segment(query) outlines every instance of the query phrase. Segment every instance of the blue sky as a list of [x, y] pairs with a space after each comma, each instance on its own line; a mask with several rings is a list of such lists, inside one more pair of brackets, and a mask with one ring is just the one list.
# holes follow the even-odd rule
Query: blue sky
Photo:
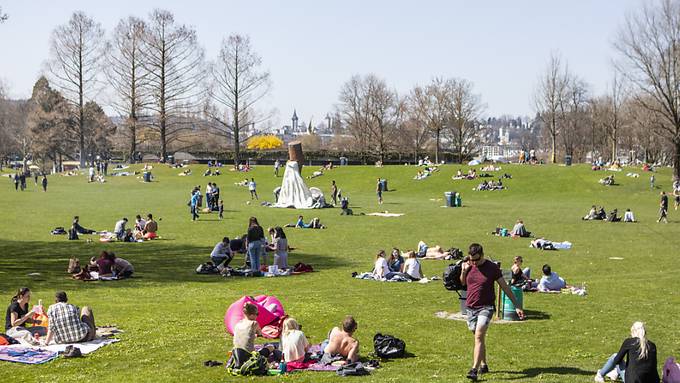
[[132, 15], [144, 17], [153, 9], [159, 7], [175, 12], [176, 21], [194, 26], [208, 58], [216, 57], [222, 39], [232, 33], [248, 34], [255, 49], [263, 58], [264, 67], [272, 73], [273, 90], [261, 106], [278, 110], [273, 121], [275, 125], [288, 122], [294, 107], [302, 120], [320, 122], [336, 103], [340, 86], [354, 74], [374, 73], [382, 77], [399, 92], [405, 94], [414, 84], [426, 84], [433, 76], [458, 77], [472, 81], [487, 106], [486, 115], [533, 115], [532, 95], [539, 75], [544, 69], [551, 52], [558, 52], [567, 60], [572, 71], [590, 83], [595, 94], [603, 91], [612, 74], [611, 60], [616, 57], [611, 45], [626, 13], [640, 8], [642, 0], [581, 0], [557, 1], [541, 0], [359, 1], [355, 0], [335, 1], [173, 1], [120, 0], [113, 2], [64, 0], [0, 1], [0, 5], [11, 18], [0, 26], [0, 77], [13, 97], [28, 97], [49, 53], [49, 36], [55, 26], [66, 22], [74, 10], [81, 10], [99, 21], [109, 33], [120, 18]]

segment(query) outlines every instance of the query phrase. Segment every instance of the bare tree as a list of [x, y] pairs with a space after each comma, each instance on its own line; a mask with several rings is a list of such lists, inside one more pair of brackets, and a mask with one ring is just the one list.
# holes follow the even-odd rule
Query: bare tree
[[449, 112], [447, 106], [450, 101], [451, 92], [450, 80], [446, 81], [441, 78], [434, 78], [430, 84], [425, 87], [416, 86], [411, 92], [409, 96], [412, 111], [416, 113], [414, 116], [424, 129], [426, 129], [434, 135], [435, 141], [435, 162], [439, 164], [439, 154], [441, 143], [441, 136], [446, 127]]
[[560, 106], [563, 101], [567, 84], [567, 67], [562, 65], [561, 59], [558, 55], [552, 54], [546, 72], [540, 77], [538, 86], [535, 92], [535, 99], [536, 109], [540, 116], [549, 135], [551, 146], [551, 162], [556, 163], [556, 146], [559, 133], [558, 115], [560, 111]]
[[85, 104], [84, 119], [87, 130], [91, 133], [88, 137], [87, 149], [92, 158], [99, 156], [106, 158], [110, 157], [111, 139], [115, 132], [115, 127], [100, 105], [93, 101], [91, 101]]
[[0, 23], [1, 23], [5, 22], [8, 18], [8, 15], [2, 11], [2, 7], [0, 5]]
[[638, 13], [629, 15], [620, 30], [614, 46], [620, 55], [618, 66], [620, 73], [632, 84], [636, 91], [633, 96], [640, 105], [658, 115], [660, 123], [655, 130], [670, 141], [674, 147], [673, 164], [675, 178], [680, 177], [680, 0], [662, 0], [654, 4], [645, 3]]
[[398, 142], [403, 144], [404, 150], [413, 150], [414, 162], [417, 162], [420, 153], [425, 151], [432, 134], [427, 124], [423, 123], [419, 114], [417, 104], [413, 104], [413, 99], [409, 98], [400, 104], [398, 108], [399, 112], [399, 118], [397, 126], [397, 136]]
[[478, 149], [482, 126], [478, 121], [482, 112], [485, 107], [481, 101], [481, 97], [473, 92], [473, 84], [467, 80], [461, 79], [454, 79], [447, 81], [450, 88], [450, 100], [447, 105], [448, 113], [448, 130], [454, 150], [457, 154], [457, 160], [461, 163], [467, 158], [475, 154]]
[[606, 95], [602, 97], [602, 107], [600, 111], [600, 118], [611, 146], [611, 162], [615, 161], [617, 158], [618, 145], [620, 132], [624, 124], [623, 114], [623, 106], [626, 101], [623, 85], [616, 73]]
[[364, 157], [369, 152], [373, 152], [382, 162], [389, 145], [396, 127], [399, 101], [396, 92], [388, 88], [386, 82], [372, 74], [363, 77], [356, 75], [343, 85], [340, 92], [340, 104], [339, 108], [344, 123], [355, 138]]
[[240, 159], [240, 149], [243, 132], [242, 128], [255, 123], [260, 123], [263, 119], [258, 119], [258, 115], [254, 105], [269, 93], [271, 85], [269, 73], [260, 69], [262, 59], [253, 50], [248, 36], [232, 35], [223, 41], [218, 60], [212, 67], [212, 84], [209, 94], [209, 102], [206, 113], [215, 126], [216, 131], [221, 135], [228, 138], [232, 138], [234, 149], [234, 162], [236, 166]]
[[156, 9], [151, 14], [143, 38], [143, 69], [148, 72], [148, 90], [151, 100], [148, 107], [155, 114], [151, 126], [159, 133], [161, 161], [167, 160], [168, 154], [168, 145], [182, 139], [182, 135], [191, 129], [190, 119], [180, 118], [198, 109], [201, 93], [201, 88], [199, 84], [203, 79], [205, 73], [204, 66], [204, 51], [198, 44], [195, 29], [189, 26], [176, 24], [172, 12]]
[[116, 97], [113, 106], [121, 115], [126, 117], [124, 131], [129, 140], [128, 155], [129, 162], [134, 163], [137, 150], [138, 134], [138, 128], [143, 109], [148, 105], [149, 101], [148, 73], [143, 66], [142, 41], [146, 27], [142, 20], [134, 17], [129, 17], [119, 21], [113, 33], [112, 40], [107, 43], [107, 63], [105, 71], [109, 82], [115, 93]]
[[559, 119], [558, 123], [561, 124], [561, 137], [566, 155], [574, 156], [576, 150], [582, 153], [585, 143], [586, 134], [584, 134], [588, 123], [589, 112], [588, 108], [589, 104], [588, 85], [580, 78], [572, 74], [568, 74], [566, 80], [565, 97], [560, 101], [559, 110]]
[[103, 38], [104, 32], [100, 24], [96, 22], [82, 12], [74, 12], [68, 23], [57, 27], [52, 33], [51, 42], [51, 55], [48, 65], [53, 84], [60, 90], [64, 97], [76, 107], [75, 125], [81, 166], [85, 166], [85, 143], [87, 134], [83, 120], [84, 106], [87, 101], [92, 99], [97, 88], [97, 78], [99, 74], [104, 42]]

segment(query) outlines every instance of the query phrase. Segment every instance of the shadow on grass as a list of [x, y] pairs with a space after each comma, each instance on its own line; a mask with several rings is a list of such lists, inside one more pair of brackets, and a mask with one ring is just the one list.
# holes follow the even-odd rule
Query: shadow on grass
[[594, 375], [594, 371], [588, 371], [573, 367], [536, 367], [522, 370], [523, 371], [495, 371], [496, 373], [503, 374], [515, 375], [515, 376], [503, 378], [494, 378], [494, 380], [524, 380], [534, 378], [543, 374], [562, 375], [575, 376], [573, 375], [587, 376]]
[[[51, 242], [37, 241], [18, 241], [0, 240], [0, 290], [12, 291], [21, 286], [68, 289], [68, 288], [105, 285], [109, 287], [128, 287], [132, 285], [161, 282], [197, 282], [224, 283], [225, 279], [216, 275], [206, 275], [196, 274], [195, 270], [198, 265], [208, 261], [212, 247], [193, 246], [164, 240], [140, 243], [107, 243], [76, 241]], [[132, 279], [106, 282], [102, 281], [86, 282], [73, 280], [66, 270], [71, 257], [77, 257], [82, 265], [87, 264], [90, 258], [99, 254], [102, 250], [113, 251], [118, 256], [131, 262], [136, 270]], [[294, 264], [300, 262], [312, 265], [318, 271], [342, 266], [339, 259], [320, 255], [292, 251], [289, 255], [289, 263]], [[237, 254], [232, 262], [233, 267], [242, 266], [245, 261], [245, 254]], [[270, 264], [273, 259], [273, 253], [269, 253], [267, 259]]]
[[533, 310], [524, 310], [525, 315], [527, 320], [535, 321], [536, 320], [547, 320], [551, 318], [550, 314], [544, 312]]

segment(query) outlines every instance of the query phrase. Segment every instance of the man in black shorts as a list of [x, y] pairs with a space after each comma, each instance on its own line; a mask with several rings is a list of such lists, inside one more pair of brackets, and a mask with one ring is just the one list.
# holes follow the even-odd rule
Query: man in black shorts
[[485, 336], [492, 319], [495, 309], [495, 304], [494, 282], [498, 283], [500, 287], [511, 300], [520, 319], [524, 319], [524, 313], [503, 277], [499, 266], [492, 262], [485, 259], [482, 246], [476, 243], [469, 245], [468, 260], [462, 264], [461, 283], [467, 287], [467, 323], [469, 330], [473, 332], [475, 338], [473, 366], [466, 376], [473, 381], [478, 380], [478, 375], [489, 371], [486, 359]]

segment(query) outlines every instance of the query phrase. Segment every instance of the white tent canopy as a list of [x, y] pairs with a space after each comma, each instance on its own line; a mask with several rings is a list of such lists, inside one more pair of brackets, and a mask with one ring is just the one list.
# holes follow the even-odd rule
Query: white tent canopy
[[298, 170], [298, 163], [295, 161], [287, 161], [278, 200], [274, 206], [286, 208], [291, 207], [298, 209], [311, 209], [314, 203], [312, 194], [306, 185]]

